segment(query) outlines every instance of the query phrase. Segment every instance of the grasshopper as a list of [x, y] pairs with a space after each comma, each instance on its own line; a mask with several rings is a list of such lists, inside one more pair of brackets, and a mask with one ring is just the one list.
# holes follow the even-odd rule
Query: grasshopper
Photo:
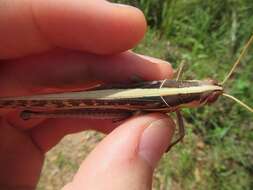
[[179, 80], [180, 75], [183, 67], [180, 67], [176, 80], [166, 80], [141, 82], [124, 85], [120, 84], [112, 85], [99, 85], [91, 89], [84, 91], [80, 91], [59, 93], [17, 97], [6, 97], [0, 98], [0, 108], [8, 108], [21, 109], [21, 116], [24, 120], [32, 118], [42, 118], [79, 117], [86, 118], [122, 120], [138, 113], [160, 112], [165, 113], [176, 112], [179, 129], [179, 137], [172, 143], [170, 147], [183, 139], [184, 135], [184, 125], [183, 118], [180, 111], [183, 108], [194, 108], [213, 103], [222, 95], [227, 97], [235, 101], [253, 113], [253, 109], [244, 103], [232, 96], [224, 92], [223, 84], [230, 78], [238, 64], [253, 40], [253, 34], [244, 47], [240, 55], [230, 71], [223, 81], [224, 82], [219, 83], [214, 80]]

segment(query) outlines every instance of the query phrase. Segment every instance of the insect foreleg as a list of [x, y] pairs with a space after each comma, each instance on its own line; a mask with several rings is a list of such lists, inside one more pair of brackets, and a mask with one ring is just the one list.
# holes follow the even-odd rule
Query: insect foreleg
[[177, 73], [176, 80], [177, 81], [180, 79], [183, 73], [184, 63], [184, 59], [180, 64], [180, 65], [176, 73]]

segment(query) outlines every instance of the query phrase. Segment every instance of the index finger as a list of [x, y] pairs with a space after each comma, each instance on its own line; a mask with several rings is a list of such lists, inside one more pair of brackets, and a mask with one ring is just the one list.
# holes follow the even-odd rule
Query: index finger
[[135, 46], [142, 38], [146, 29], [146, 21], [141, 11], [133, 7], [127, 6], [122, 6], [102, 0], [74, 0], [70, 1], [62, 0], [34, 0], [26, 1], [12, 0], [14, 1], [3, 0], [0, 4], [0, 58], [5, 59], [24, 56], [35, 53], [47, 51], [56, 47], [60, 47], [80, 50], [92, 53], [101, 54], [113, 54], [127, 50]]

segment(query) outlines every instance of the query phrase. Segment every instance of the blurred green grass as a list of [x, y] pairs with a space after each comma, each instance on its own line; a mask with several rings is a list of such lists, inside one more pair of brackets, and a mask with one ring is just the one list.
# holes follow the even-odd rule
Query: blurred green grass
[[[236, 59], [239, 55], [242, 48], [253, 32], [253, 1], [243, 0], [238, 1], [234, 0], [208, 0], [204, 1], [198, 0], [192, 0], [144, 1], [134, 1], [134, 5], [140, 7], [146, 14], [150, 28], [145, 40], [136, 50], [141, 53], [149, 54], [169, 60], [175, 68], [184, 60], [186, 63], [186, 68], [184, 72], [183, 79], [196, 79], [213, 78], [221, 81], [231, 68]], [[209, 107], [202, 108], [195, 110], [185, 110], [184, 113], [188, 128], [186, 137], [184, 143], [176, 147], [168, 156], [164, 158], [158, 170], [159, 175], [164, 179], [156, 182], [155, 189], [253, 189], [253, 181], [252, 177], [253, 171], [253, 138], [253, 129], [252, 114], [229, 100], [225, 98], [220, 98], [220, 101]], [[227, 92], [250, 104], [253, 102], [253, 90], [252, 86], [253, 78], [253, 59], [252, 52], [253, 48], [251, 47], [233, 76], [225, 86]], [[133, 3], [133, 1], [125, 1], [123, 2]]]
[[[135, 0], [122, 0], [117, 2], [127, 3], [138, 7], [143, 10], [148, 21], [149, 27], [148, 33], [143, 41], [134, 51], [168, 60], [175, 68], [183, 61], [187, 62], [184, 70], [183, 79], [196, 79], [213, 78], [221, 81], [229, 71], [249, 37], [253, 32], [253, 0], [247, 0]], [[187, 125], [187, 130], [184, 142], [174, 147], [170, 153], [164, 157], [155, 174], [154, 189], [174, 189], [178, 190], [185, 189], [207, 190], [212, 189], [247, 189], [253, 189], [253, 129], [252, 114], [233, 102], [225, 98], [220, 98], [218, 102], [211, 106], [193, 110], [184, 110], [184, 114]], [[252, 105], [253, 101], [253, 56], [251, 47], [234, 74], [225, 86], [227, 92]], [[69, 164], [65, 161], [67, 156], [56, 151], [54, 155], [60, 171], [63, 166], [72, 168], [71, 171], [75, 171], [77, 165]], [[48, 182], [45, 177], [50, 170], [45, 166], [39, 189], [48, 189], [41, 185]], [[65, 146], [59, 146], [61, 150]], [[83, 151], [88, 150], [84, 147]]]

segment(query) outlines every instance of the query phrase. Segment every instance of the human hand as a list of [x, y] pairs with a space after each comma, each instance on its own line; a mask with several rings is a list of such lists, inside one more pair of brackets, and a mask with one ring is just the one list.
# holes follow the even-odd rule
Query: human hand
[[161, 114], [151, 114], [133, 118], [127, 121], [112, 132], [93, 150], [81, 165], [72, 182], [65, 186], [62, 190], [79, 190], [83, 189], [102, 190], [126, 190], [130, 189], [147, 190], [152, 188], [152, 178], [154, 169], [163, 154], [170, 144], [174, 128], [174, 124], [172, 120]]
[[[155, 80], [172, 77], [172, 70], [170, 65], [160, 60], [141, 56], [132, 52], [126, 51], [136, 45], [144, 35], [146, 27], [145, 19], [140, 11], [128, 6], [121, 6], [101, 0], [71, 1], [34, 0], [28, 1], [13, 1], [3, 0], [0, 6], [0, 84], [0, 96], [19, 96], [88, 88], [99, 83], [123, 82], [130, 81], [132, 76], [138, 76], [146, 80]], [[0, 131], [0, 189], [34, 189], [37, 183], [46, 152], [60, 141], [64, 135], [90, 129], [108, 133], [117, 127], [109, 121], [102, 121], [83, 119], [33, 119], [25, 122], [19, 118], [19, 112], [11, 110], [1, 110]], [[85, 169], [90, 158], [94, 159], [96, 155], [110, 150], [113, 154], [107, 159], [122, 159], [115, 152], [119, 151], [116, 138], [117, 134], [131, 133], [134, 137], [127, 140], [131, 145], [135, 142], [135, 151], [139, 140], [135, 135], [141, 134], [151, 120], [158, 119], [166, 116], [158, 115], [147, 115], [129, 121], [109, 136], [107, 142], [115, 141], [111, 148], [104, 141], [88, 158], [84, 163]], [[92, 171], [100, 171], [98, 167], [92, 167]], [[82, 166], [77, 176], [82, 176]], [[171, 128], [166, 128], [169, 132], [171, 135]], [[130, 128], [126, 130], [127, 126], [136, 126]], [[156, 154], [160, 157], [163, 153]], [[138, 163], [144, 164], [137, 159]]]

